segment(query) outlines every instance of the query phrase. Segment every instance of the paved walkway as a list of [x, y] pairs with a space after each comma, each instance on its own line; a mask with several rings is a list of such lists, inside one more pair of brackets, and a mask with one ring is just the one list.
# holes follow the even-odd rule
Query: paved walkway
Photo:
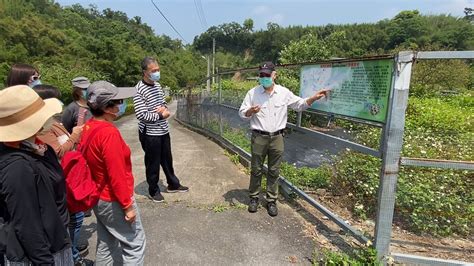
[[[305, 235], [302, 219], [293, 209], [284, 204], [279, 204], [280, 214], [275, 218], [270, 217], [262, 207], [256, 214], [248, 213], [245, 205], [247, 201], [246, 189], [250, 178], [237, 166], [232, 163], [219, 146], [205, 137], [187, 129], [170, 118], [171, 138], [175, 171], [183, 184], [190, 187], [189, 193], [163, 193], [166, 203], [154, 203], [146, 198], [147, 189], [143, 159], [144, 155], [138, 140], [137, 122], [133, 115], [121, 119], [118, 123], [121, 132], [132, 151], [132, 160], [135, 179], [135, 191], [145, 229], [147, 243], [145, 265], [285, 265], [293, 263], [302, 264], [310, 264], [314, 246], [313, 240]], [[90, 254], [86, 257], [94, 260], [96, 240], [95, 216], [86, 219], [83, 236], [90, 243]], [[175, 104], [169, 107], [174, 114]], [[162, 172], [159, 179], [165, 180]]]

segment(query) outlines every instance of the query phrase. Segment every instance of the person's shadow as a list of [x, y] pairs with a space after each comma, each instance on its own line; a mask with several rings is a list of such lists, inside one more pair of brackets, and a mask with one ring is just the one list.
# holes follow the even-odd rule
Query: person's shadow
[[237, 205], [238, 203], [247, 205], [249, 202], [248, 190], [246, 189], [235, 189], [233, 190], [227, 191], [223, 196], [226, 202], [228, 202], [231, 206], [233, 205]]
[[[148, 183], [145, 181], [142, 182], [135, 186], [134, 190], [135, 194], [145, 196], [149, 196], [148, 187]], [[162, 181], [163, 180], [159, 180], [159, 183], [158, 183], [160, 190], [162, 193], [167, 191], [167, 186], [164, 185]]]

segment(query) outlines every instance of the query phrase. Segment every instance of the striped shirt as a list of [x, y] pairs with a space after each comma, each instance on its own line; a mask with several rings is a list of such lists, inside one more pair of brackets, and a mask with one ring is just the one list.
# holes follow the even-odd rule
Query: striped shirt
[[139, 121], [139, 131], [143, 133], [146, 127], [146, 135], [155, 136], [161, 136], [169, 133], [168, 121], [161, 116], [156, 110], [159, 106], [166, 106], [166, 102], [164, 98], [164, 92], [162, 89], [160, 84], [156, 82], [154, 85], [146, 83], [142, 80], [136, 85], [137, 93], [133, 98], [136, 117]]

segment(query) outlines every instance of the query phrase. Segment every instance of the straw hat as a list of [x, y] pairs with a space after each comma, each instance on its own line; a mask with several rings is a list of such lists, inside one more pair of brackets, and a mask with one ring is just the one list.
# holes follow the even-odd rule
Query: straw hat
[[62, 112], [62, 107], [60, 101], [54, 98], [50, 99], [42, 100], [34, 90], [25, 85], [17, 85], [0, 90], [0, 142], [9, 142], [25, 140], [39, 132], [47, 120], [55, 114]]

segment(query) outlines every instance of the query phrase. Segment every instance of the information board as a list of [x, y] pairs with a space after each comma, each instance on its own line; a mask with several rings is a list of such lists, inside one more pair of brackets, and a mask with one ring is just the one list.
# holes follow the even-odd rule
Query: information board
[[321, 111], [385, 123], [388, 107], [388, 102], [392, 81], [393, 63], [393, 59], [381, 59], [379, 60], [358, 61], [339, 63], [332, 63], [303, 66], [301, 70], [300, 83], [300, 96], [304, 98], [311, 96], [317, 91], [325, 88], [331, 90], [328, 97], [315, 102], [311, 108]]

